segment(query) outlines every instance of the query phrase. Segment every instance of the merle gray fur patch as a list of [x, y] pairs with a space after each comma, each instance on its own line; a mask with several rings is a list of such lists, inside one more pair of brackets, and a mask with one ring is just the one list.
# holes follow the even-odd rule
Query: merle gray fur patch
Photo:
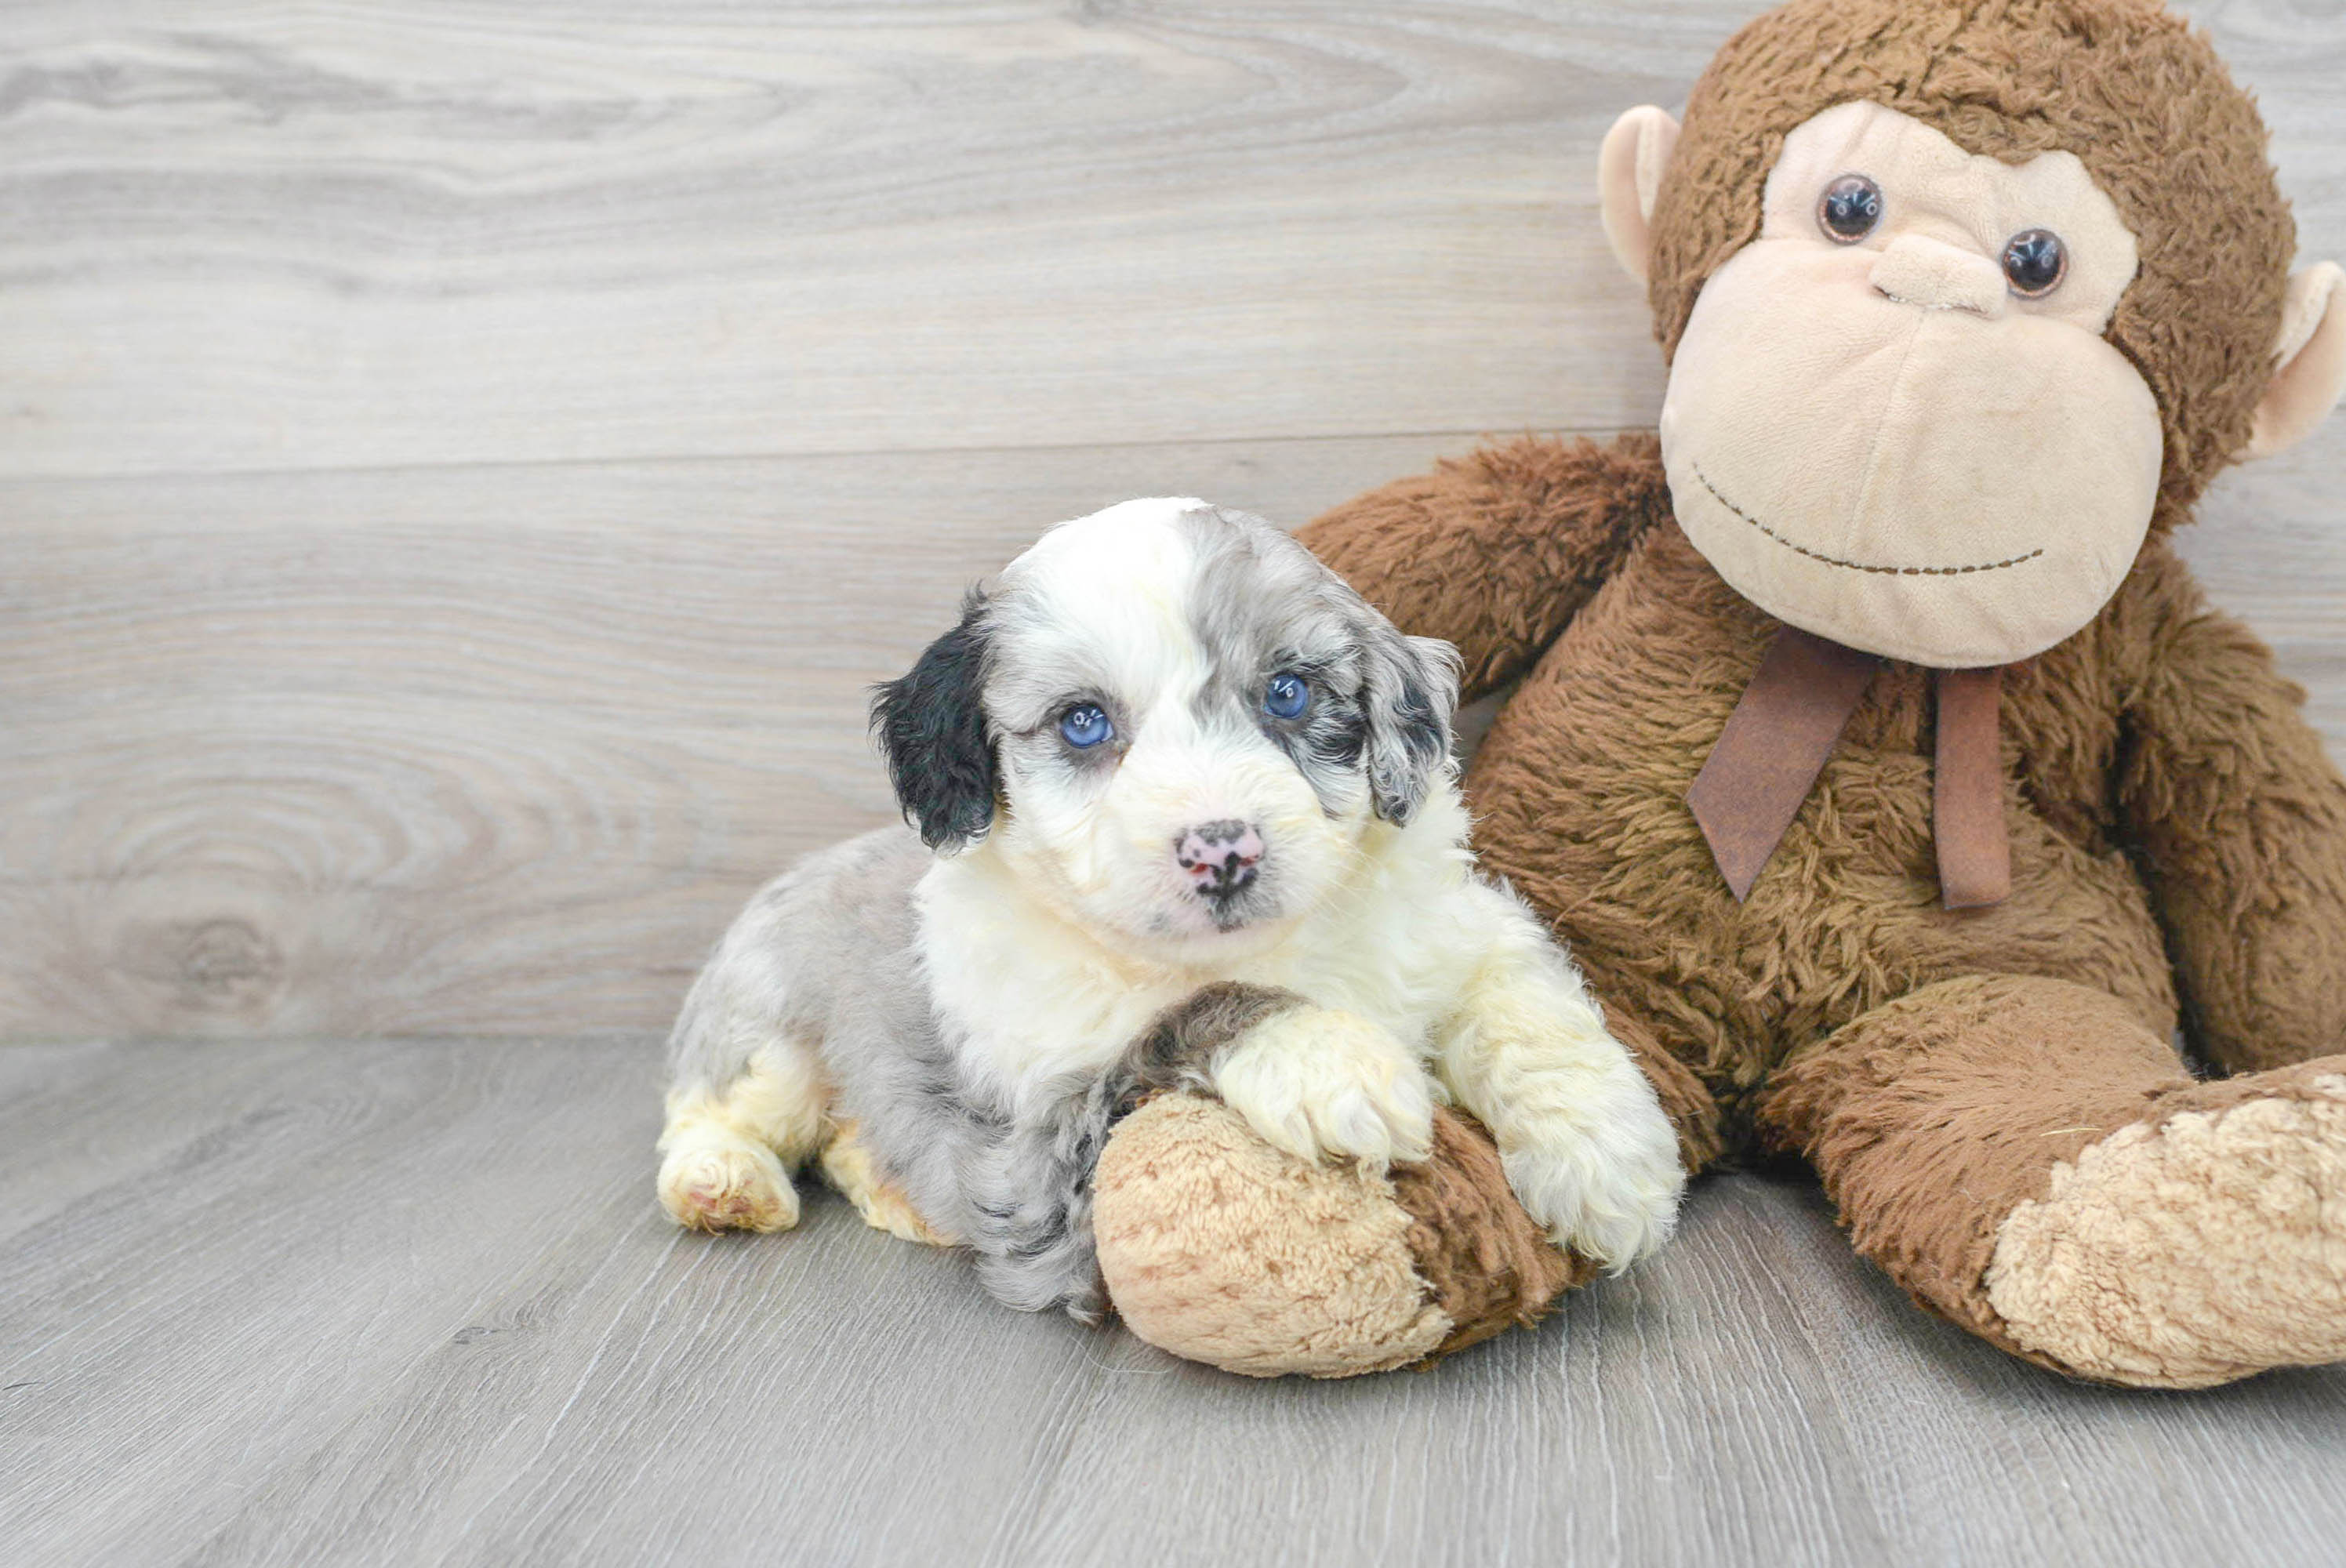
[[[1196, 575], [1188, 596], [1192, 627], [1217, 674], [1198, 697], [1200, 719], [1261, 728], [1280, 744], [1331, 812], [1365, 779], [1376, 813], [1397, 823], [1408, 820], [1448, 757], [1460, 665], [1454, 648], [1436, 639], [1408, 637], [1292, 537], [1262, 518], [1225, 508], [1207, 507], [1186, 514], [1179, 522], [1195, 555]], [[1265, 682], [1280, 670], [1302, 675], [1313, 696], [1301, 719], [1282, 722], [1263, 708]]]

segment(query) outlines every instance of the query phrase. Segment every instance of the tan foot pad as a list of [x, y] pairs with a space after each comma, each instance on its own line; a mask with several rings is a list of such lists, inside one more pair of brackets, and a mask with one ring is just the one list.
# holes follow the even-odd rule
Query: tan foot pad
[[858, 1139], [855, 1122], [842, 1121], [821, 1155], [821, 1167], [827, 1180], [853, 1204], [870, 1226], [908, 1241], [933, 1246], [954, 1246], [952, 1238], [935, 1230], [919, 1215], [899, 1187], [882, 1176], [866, 1147]]
[[1288, 1156], [1254, 1136], [1239, 1115], [1216, 1101], [1167, 1095], [1127, 1116], [1103, 1153], [1096, 1183], [1095, 1227], [1102, 1271], [1120, 1317], [1139, 1338], [1177, 1354], [1250, 1376], [1341, 1377], [1414, 1364], [1440, 1348], [1454, 1328], [1418, 1273], [1407, 1236], [1413, 1217], [1397, 1203], [1387, 1177], [1348, 1162], [1315, 1165]]
[[2055, 1166], [2047, 1197], [2020, 1206], [2004, 1222], [1985, 1280], [1989, 1300], [2019, 1346], [2086, 1377], [2134, 1385], [2199, 1388], [2277, 1367], [2346, 1360], [2346, 1076], [2320, 1076], [2307, 1083], [2309, 1098], [2269, 1097], [2124, 1128], [2084, 1150], [2074, 1164]]

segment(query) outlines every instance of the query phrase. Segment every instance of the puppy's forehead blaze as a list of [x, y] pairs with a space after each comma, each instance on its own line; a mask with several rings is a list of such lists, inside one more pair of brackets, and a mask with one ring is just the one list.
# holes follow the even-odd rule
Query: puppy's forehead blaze
[[1198, 502], [1156, 500], [1127, 503], [1053, 528], [1000, 575], [994, 598], [994, 642], [987, 701], [1005, 728], [1017, 732], [1046, 724], [1067, 698], [1082, 696], [1142, 708], [1204, 678], [1204, 667], [1188, 612], [1196, 554], [1178, 522]]
[[1071, 697], [1112, 701], [1137, 725], [1157, 708], [1182, 708], [1200, 718], [1249, 714], [1275, 663], [1301, 663], [1333, 687], [1349, 694], [1359, 683], [1351, 656], [1358, 645], [1349, 590], [1288, 534], [1260, 518], [1187, 500], [1130, 502], [1056, 527], [1003, 572], [994, 592], [987, 704], [1005, 730], [1020, 734], [1047, 726]]

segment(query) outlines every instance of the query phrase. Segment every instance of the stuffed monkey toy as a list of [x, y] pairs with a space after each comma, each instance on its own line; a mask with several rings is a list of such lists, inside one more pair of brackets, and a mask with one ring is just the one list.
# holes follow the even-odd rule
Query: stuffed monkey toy
[[[2326, 415], [2346, 378], [2346, 289], [2332, 264], [2290, 273], [2295, 238], [2254, 107], [2198, 35], [2144, 0], [1794, 0], [1731, 39], [1691, 93], [1683, 127], [1653, 107], [1624, 116], [1599, 155], [1604, 221], [1619, 260], [1646, 285], [1669, 372], [1658, 437], [1498, 445], [1341, 505], [1301, 536], [1405, 630], [1458, 645], [1470, 697], [1513, 687], [1466, 779], [1481, 859], [1553, 921], [1673, 1112], [1691, 1169], [1770, 1151], [1800, 1154], [1817, 1168], [1855, 1244], [1923, 1306], [2016, 1355], [2084, 1380], [2188, 1388], [2346, 1354], [2346, 790], [2259, 641], [2208, 605], [2169, 539], [2221, 467], [2288, 446]], [[1432, 1173], [1299, 1168], [1269, 1155], [1218, 1105], [1171, 1095], [1128, 1117], [1101, 1158], [1096, 1215], [1104, 1278], [1143, 1338], [1240, 1370], [1343, 1372], [1406, 1362], [1535, 1315], [1579, 1271], [1543, 1267], [1474, 1128], [1451, 1125]]]

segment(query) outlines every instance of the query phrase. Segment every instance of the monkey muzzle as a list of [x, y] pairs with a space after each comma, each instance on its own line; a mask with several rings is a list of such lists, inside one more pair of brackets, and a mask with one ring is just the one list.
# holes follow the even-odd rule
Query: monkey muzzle
[[1677, 518], [1690, 540], [1731, 586], [1780, 621], [1865, 652], [1943, 668], [2001, 665], [2042, 652], [2090, 622], [2129, 571], [2148, 528], [2158, 488], [2163, 439], [2155, 397], [2129, 361], [2094, 331], [1963, 292], [1966, 280], [1920, 248], [1842, 250], [1761, 238], [1737, 253], [1705, 283], [1677, 350], [1659, 426]]

